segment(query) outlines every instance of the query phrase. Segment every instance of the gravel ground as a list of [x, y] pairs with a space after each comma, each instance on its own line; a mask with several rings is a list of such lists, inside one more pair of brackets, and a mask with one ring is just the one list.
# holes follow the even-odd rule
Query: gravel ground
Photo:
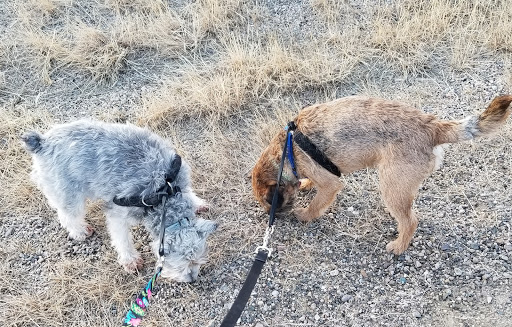
[[[396, 236], [396, 224], [384, 209], [379, 196], [375, 171], [363, 171], [344, 177], [345, 187], [332, 207], [321, 219], [306, 225], [285, 213], [278, 217], [271, 245], [276, 251], [265, 267], [239, 323], [243, 326], [512, 326], [512, 193], [510, 189], [512, 177], [512, 125], [509, 121], [505, 128], [493, 138], [449, 146], [443, 167], [424, 182], [414, 205], [421, 221], [411, 246], [402, 256], [387, 255], [384, 245]], [[144, 326], [218, 326], [239, 291], [252, 262], [254, 248], [261, 243], [267, 217], [252, 199], [249, 181], [244, 178], [252, 163], [246, 157], [255, 158], [262, 149], [251, 142], [251, 109], [268, 106], [272, 110], [273, 99], [264, 99], [258, 104], [249, 105], [241, 114], [225, 118], [219, 128], [229, 140], [214, 149], [203, 126], [209, 122], [204, 117], [182, 121], [165, 135], [179, 138], [179, 147], [194, 168], [194, 182], [201, 196], [211, 203], [211, 210], [204, 217], [218, 221], [222, 225], [211, 239], [210, 261], [201, 272], [199, 282], [192, 284], [160, 283]], [[115, 261], [115, 253], [110, 245], [101, 214], [93, 205], [89, 217], [97, 232], [85, 242], [70, 241], [41, 196], [36, 216], [30, 210], [18, 215], [5, 203], [0, 222], [2, 283], [1, 292], [14, 297], [25, 295], [46, 299], [61, 286], [69, 297], [54, 301], [59, 314], [42, 311], [27, 311], [58, 318], [52, 320], [20, 318], [11, 311], [0, 313], [13, 326], [115, 326], [127, 309], [130, 301], [152, 274], [154, 263], [147, 234], [142, 228], [134, 228], [135, 244], [147, 262], [139, 275], [127, 275]], [[470, 70], [451, 69], [447, 58], [437, 54], [428, 59], [426, 73], [405, 76], [392, 68], [393, 63], [377, 59], [360, 65], [347, 80], [282, 96], [284, 103], [295, 109], [295, 103], [308, 104], [323, 99], [356, 94], [368, 94], [406, 101], [425, 111], [445, 118], [456, 119], [478, 112], [497, 94], [512, 93], [507, 57], [492, 53], [478, 59]], [[33, 72], [11, 65], [0, 66], [7, 82], [0, 95], [2, 107], [48, 111], [56, 122], [94, 115], [102, 117], [106, 109], [129, 120], [135, 116], [144, 96], [157, 89], [164, 78], [172, 77], [181, 61], [172, 59], [154, 59], [150, 55], [133, 58], [134, 65], [121, 74], [115, 84], [91, 84], [87, 77], [72, 71], [62, 74], [49, 86], [31, 78]], [[315, 15], [308, 1], [261, 1], [258, 14], [265, 20], [233, 28], [248, 29], [255, 35], [288, 30], [298, 37], [319, 31], [311, 17]], [[371, 18], [365, 15], [375, 2], [348, 1], [356, 15], [347, 15], [347, 20], [361, 23]], [[0, 6], [0, 32], [8, 30], [13, 17], [5, 3]], [[217, 166], [208, 156], [213, 150], [231, 164]], [[307, 204], [313, 192], [300, 194], [300, 204]], [[220, 181], [217, 186], [204, 186], [212, 175]], [[110, 286], [105, 290], [95, 286], [99, 279]], [[0, 300], [4, 310], [13, 303]], [[98, 310], [96, 299], [104, 304]]]

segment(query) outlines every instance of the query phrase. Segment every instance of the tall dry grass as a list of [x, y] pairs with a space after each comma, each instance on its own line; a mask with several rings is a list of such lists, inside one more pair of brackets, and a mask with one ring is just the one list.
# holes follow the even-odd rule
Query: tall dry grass
[[252, 44], [242, 37], [231, 38], [226, 35], [219, 50], [219, 54], [215, 62], [206, 61], [192, 67], [185, 66], [178, 79], [168, 79], [159, 90], [145, 96], [141, 117], [143, 123], [169, 121], [189, 117], [211, 116], [221, 118], [238, 112], [245, 106], [253, 102], [277, 98], [284, 92], [299, 92], [307, 88], [319, 88], [335, 82], [341, 82], [353, 71], [360, 57], [360, 50], [356, 41], [359, 35], [355, 30], [330, 36], [328, 40], [317, 41], [311, 40], [309, 44], [292, 45], [276, 37]]
[[25, 52], [20, 60], [31, 66], [39, 73], [45, 83], [51, 84], [53, 74], [58, 74], [64, 67], [86, 74], [96, 81], [115, 81], [122, 70], [126, 68], [129, 58], [142, 51], [152, 51], [160, 56], [172, 58], [182, 54], [192, 46], [193, 42], [182, 18], [166, 4], [159, 0], [142, 0], [133, 2], [121, 1], [109, 1], [105, 3], [93, 0], [79, 3], [68, 1], [46, 0], [42, 1], [18, 1], [15, 6], [19, 24], [19, 31], [15, 36], [17, 42]]
[[464, 0], [450, 1], [446, 0], [418, 1], [407, 0], [398, 2], [384, 3], [376, 10], [374, 19], [371, 27], [372, 45], [382, 50], [382, 54], [389, 60], [397, 62], [404, 71], [411, 71], [424, 70], [432, 56], [441, 56], [444, 52], [451, 53], [450, 63], [456, 68], [461, 69], [468, 68], [476, 57], [486, 51], [506, 50], [510, 52], [512, 39], [510, 32], [512, 20], [509, 14], [512, 9], [512, 3], [508, 1], [470, 1]]

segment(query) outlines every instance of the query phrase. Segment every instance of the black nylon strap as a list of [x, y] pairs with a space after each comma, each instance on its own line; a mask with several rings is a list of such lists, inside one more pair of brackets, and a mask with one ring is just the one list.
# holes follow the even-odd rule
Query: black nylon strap
[[241, 289], [229, 311], [222, 322], [220, 327], [230, 327], [235, 326], [248, 301], [264, 265], [266, 261], [268, 256], [268, 252], [264, 250], [259, 250], [256, 256], [250, 271]]
[[181, 157], [176, 153], [175, 156], [168, 171], [165, 174], [165, 184], [155, 193], [143, 198], [139, 195], [127, 196], [128, 197], [118, 198], [116, 195], [113, 199], [113, 201], [116, 205], [123, 206], [138, 207], [157, 206], [162, 202], [163, 196], [168, 194], [180, 192], [179, 188], [175, 187], [170, 189], [168, 185], [175, 181], [180, 170], [182, 162]]
[[299, 147], [305, 152], [314, 160], [325, 169], [334, 175], [340, 177], [341, 173], [338, 167], [321, 151], [314, 145], [308, 137], [299, 131], [294, 133], [294, 140]]

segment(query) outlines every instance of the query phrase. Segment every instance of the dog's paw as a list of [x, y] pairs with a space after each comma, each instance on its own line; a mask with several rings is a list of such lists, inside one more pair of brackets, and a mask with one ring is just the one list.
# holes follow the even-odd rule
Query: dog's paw
[[386, 246], [386, 248], [387, 252], [394, 253], [392, 254], [398, 255], [402, 254], [408, 247], [408, 244], [404, 244], [404, 243], [398, 240], [396, 240], [389, 242]]
[[309, 222], [316, 218], [315, 217], [311, 215], [307, 209], [308, 208], [297, 208], [293, 210], [295, 217], [299, 220], [303, 222]]
[[135, 273], [140, 269], [143, 267], [143, 260], [141, 257], [137, 256], [137, 257], [129, 261], [125, 262], [122, 264], [125, 271], [129, 273]]
[[198, 214], [206, 212], [208, 212], [210, 209], [209, 205], [206, 203], [204, 203], [200, 205], [196, 208], [195, 213]]
[[94, 231], [94, 228], [90, 225], [86, 225], [82, 228], [77, 230], [70, 230], [69, 233], [69, 237], [75, 240], [79, 241], [83, 241], [87, 238], [93, 235]]
[[310, 179], [306, 178], [299, 180], [299, 190], [304, 191], [310, 190], [313, 186], [313, 185]]

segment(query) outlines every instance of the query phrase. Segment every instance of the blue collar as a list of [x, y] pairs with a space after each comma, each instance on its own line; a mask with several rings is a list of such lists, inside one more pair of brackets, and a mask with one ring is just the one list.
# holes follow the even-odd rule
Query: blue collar
[[[184, 224], [185, 220], [188, 224], [190, 221], [191, 220], [187, 217], [185, 217], [170, 225], [166, 227], [166, 231], [168, 228], [168, 230], [181, 229], [181, 228]], [[179, 228], [176, 228], [177, 227]]]
[[285, 129], [287, 132], [287, 143], [286, 154], [291, 166], [293, 174], [298, 180], [298, 175], [295, 163], [293, 152], [293, 130], [290, 129], [287, 125]]

